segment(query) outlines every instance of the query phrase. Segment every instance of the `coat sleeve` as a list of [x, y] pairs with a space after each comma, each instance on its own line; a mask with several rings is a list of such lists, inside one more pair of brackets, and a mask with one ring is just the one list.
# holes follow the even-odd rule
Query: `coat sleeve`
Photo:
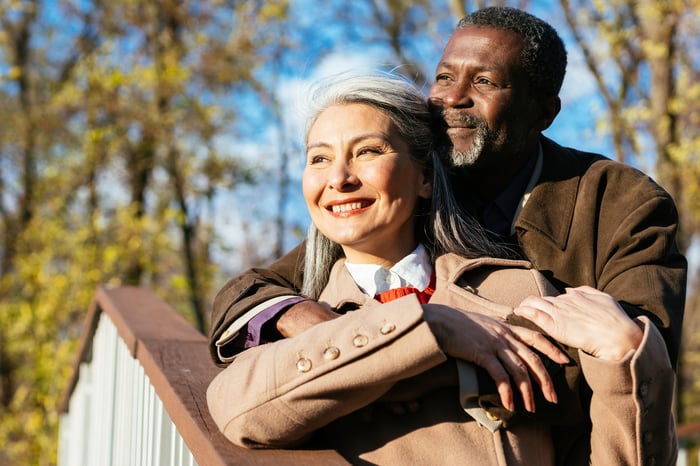
[[670, 195], [644, 173], [623, 164], [558, 146], [550, 141], [545, 146], [546, 161], [542, 177], [516, 221], [518, 240], [526, 256], [559, 288], [589, 285], [609, 294], [618, 300], [631, 317], [647, 316], [659, 329], [666, 343], [672, 364], [676, 362], [680, 345], [681, 328], [684, 310], [687, 274], [687, 262], [679, 250], [676, 238], [678, 231], [678, 212]]
[[[678, 218], [675, 206], [669, 195], [645, 178], [614, 184], [620, 189], [622, 185], [632, 192], [623, 197], [619, 192], [621, 198], [627, 200], [628, 209], [615, 216], [608, 216], [599, 224], [597, 241], [600, 246], [597, 275], [598, 288], [616, 298], [631, 317], [646, 316], [656, 325], [665, 341], [672, 364], [676, 363], [680, 346], [681, 327], [684, 311], [687, 274], [687, 262], [679, 251], [675, 240]], [[612, 211], [615, 207], [606, 195], [602, 201], [608, 211]], [[610, 193], [609, 197], [613, 197], [617, 193]], [[631, 200], [629, 196], [634, 196], [635, 200]]]
[[381, 397], [398, 381], [422, 373], [446, 360], [427, 324], [423, 320], [422, 308], [414, 296], [410, 295], [381, 306], [369, 306], [317, 325], [295, 337], [252, 348], [242, 353], [212, 381], [207, 392], [208, 405], [214, 421], [228, 439], [239, 446], [281, 448], [294, 446], [305, 440], [310, 434], [334, 420], [369, 404]]
[[581, 362], [583, 374], [592, 390], [590, 410], [592, 425], [590, 444], [591, 453], [590, 462], [593, 466], [603, 466], [612, 464], [627, 465], [646, 465], [650, 464], [667, 465], [675, 464], [678, 451], [678, 446], [672, 410], [674, 374], [663, 340], [657, 328], [644, 316], [637, 320], [643, 325], [644, 335], [640, 347], [620, 362], [603, 361], [581, 352]]
[[215, 363], [222, 366], [228, 364], [219, 357], [220, 351], [216, 344], [221, 338], [234, 321], [255, 308], [261, 306], [266, 302], [276, 298], [298, 295], [303, 279], [303, 269], [305, 249], [305, 243], [301, 244], [266, 269], [258, 268], [250, 269], [239, 276], [228, 281], [217, 294], [213, 302], [211, 324], [209, 331], [209, 347], [211, 356]]

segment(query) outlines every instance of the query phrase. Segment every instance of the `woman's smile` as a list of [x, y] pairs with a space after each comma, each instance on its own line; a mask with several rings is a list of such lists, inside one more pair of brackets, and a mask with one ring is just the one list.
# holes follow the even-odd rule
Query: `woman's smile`
[[374, 200], [352, 200], [348, 201], [343, 201], [331, 202], [327, 204], [326, 209], [340, 217], [345, 217], [363, 212], [374, 203]]

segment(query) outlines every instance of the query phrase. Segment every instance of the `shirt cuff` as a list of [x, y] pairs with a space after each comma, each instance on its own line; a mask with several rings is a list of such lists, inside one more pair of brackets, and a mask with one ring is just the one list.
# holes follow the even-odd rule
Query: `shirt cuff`
[[237, 354], [246, 349], [257, 346], [264, 343], [262, 332], [263, 326], [293, 305], [308, 298], [297, 296], [285, 296], [272, 299], [255, 307], [238, 319], [235, 320], [216, 342], [217, 351], [220, 359], [224, 362], [229, 362], [233, 360]]

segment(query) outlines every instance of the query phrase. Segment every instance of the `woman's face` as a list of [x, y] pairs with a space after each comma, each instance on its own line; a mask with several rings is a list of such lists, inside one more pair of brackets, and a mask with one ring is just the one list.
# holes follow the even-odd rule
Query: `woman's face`
[[318, 230], [330, 239], [340, 244], [350, 262], [392, 265], [409, 253], [417, 246], [414, 230], [414, 212], [419, 198], [430, 198], [432, 185], [416, 162], [409, 156], [409, 147], [388, 115], [367, 104], [343, 104], [329, 107], [320, 114], [310, 129], [307, 140], [307, 161], [303, 176], [303, 192], [311, 218]]

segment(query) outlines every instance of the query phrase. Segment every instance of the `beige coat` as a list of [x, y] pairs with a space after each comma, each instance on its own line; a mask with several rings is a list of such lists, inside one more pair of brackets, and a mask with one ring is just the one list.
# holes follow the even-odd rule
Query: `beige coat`
[[[207, 395], [210, 411], [219, 428], [233, 443], [253, 448], [290, 448], [316, 435], [328, 447], [335, 449], [353, 464], [408, 465], [412, 464], [517, 465], [590, 464], [605, 466], [621, 464], [674, 464], [677, 447], [671, 409], [673, 374], [664, 343], [657, 329], [645, 317], [638, 319], [645, 333], [639, 350], [620, 363], [604, 362], [580, 353], [581, 369], [593, 392], [590, 409], [593, 422], [590, 434], [573, 445], [555, 445], [551, 431], [567, 428], [525, 417], [515, 420], [492, 433], [463, 411], [458, 401], [458, 390], [453, 385], [440, 388], [410, 404], [410, 409], [399, 412], [380, 400], [393, 387], [407, 386], [409, 390], [449, 366], [424, 318], [422, 308], [413, 295], [380, 305], [362, 294], [340, 262], [336, 266], [322, 299], [336, 308], [349, 301], [364, 305], [360, 309], [314, 327], [299, 336], [248, 349], [211, 382]], [[550, 294], [551, 287], [541, 274], [521, 262], [490, 259], [466, 260], [450, 255], [439, 258], [436, 264], [437, 286], [431, 303], [455, 305], [506, 319], [513, 307], [529, 294]]]

